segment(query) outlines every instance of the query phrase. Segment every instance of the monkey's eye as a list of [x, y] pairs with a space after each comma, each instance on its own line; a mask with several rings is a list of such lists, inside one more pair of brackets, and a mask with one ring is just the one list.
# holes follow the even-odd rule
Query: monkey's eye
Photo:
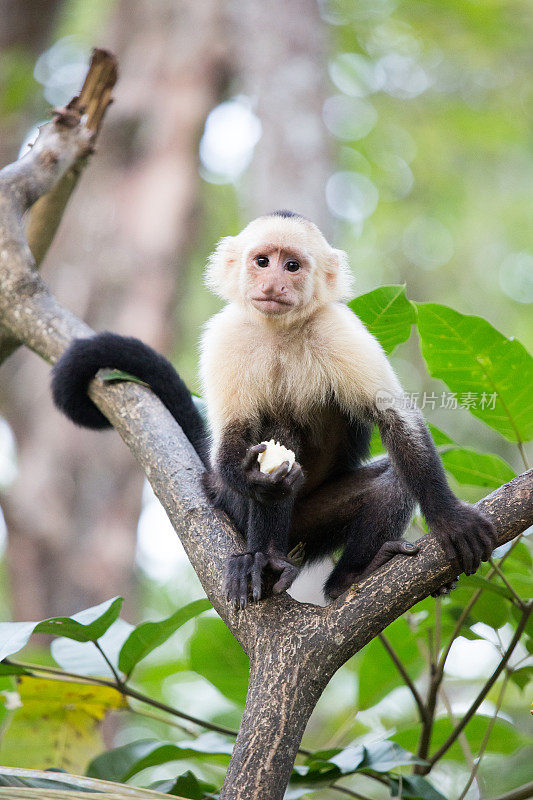
[[286, 265], [286, 269], [290, 272], [294, 273], [298, 271], [300, 269], [300, 265], [298, 261], [292, 260], [288, 261]]
[[259, 256], [255, 259], [256, 265], [262, 268], [267, 267], [269, 263], [269, 261], [268, 257], [264, 256]]

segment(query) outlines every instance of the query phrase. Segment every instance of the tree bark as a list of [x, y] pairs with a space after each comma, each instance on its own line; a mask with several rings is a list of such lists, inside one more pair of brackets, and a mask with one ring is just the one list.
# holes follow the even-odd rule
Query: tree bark
[[[234, 611], [224, 596], [223, 575], [226, 558], [242, 543], [224, 514], [212, 510], [202, 490], [200, 461], [173, 418], [148, 389], [133, 383], [110, 386], [97, 377], [90, 387], [90, 396], [107, 416], [143, 468], [178, 533], [207, 594], [217, 610], [251, 658], [250, 689], [243, 720], [221, 796], [222, 800], [281, 800], [307, 719], [331, 676], [351, 656], [413, 604], [456, 576], [458, 567], [448, 560], [433, 534], [424, 536], [417, 557], [398, 556], [325, 609], [298, 603], [286, 595], [272, 597], [241, 612]], [[52, 297], [37, 272], [21, 226], [22, 214], [41, 192], [45, 192], [86, 144], [81, 125], [62, 141], [51, 127], [44, 132], [28, 158], [0, 173], [0, 319], [12, 334], [48, 361], [55, 362], [72, 337], [88, 335], [91, 331]], [[503, 544], [533, 523], [533, 470], [529, 470], [483, 499], [478, 505], [495, 524], [498, 544]], [[50, 151], [57, 156], [57, 147], [70, 155], [50, 159]]]

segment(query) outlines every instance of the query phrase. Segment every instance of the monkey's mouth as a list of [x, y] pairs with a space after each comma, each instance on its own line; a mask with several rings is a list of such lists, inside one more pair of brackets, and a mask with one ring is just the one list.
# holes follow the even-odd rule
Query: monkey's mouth
[[287, 300], [268, 298], [251, 298], [251, 301], [255, 308], [265, 314], [280, 314], [285, 313], [292, 308], [293, 304]]

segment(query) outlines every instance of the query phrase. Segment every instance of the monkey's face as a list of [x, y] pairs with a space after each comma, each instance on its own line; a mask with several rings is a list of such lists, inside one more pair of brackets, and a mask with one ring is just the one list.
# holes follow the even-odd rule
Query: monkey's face
[[312, 265], [306, 252], [300, 248], [283, 246], [276, 242], [270, 243], [266, 242], [257, 244], [245, 255], [243, 295], [257, 311], [268, 316], [281, 316], [308, 303], [312, 295], [313, 278], [311, 273]]
[[309, 221], [299, 217], [286, 218], [272, 215], [255, 219], [239, 235], [222, 239], [209, 260], [206, 279], [208, 285], [224, 299], [260, 313], [264, 317], [290, 320], [310, 314], [321, 305], [347, 298], [350, 294], [351, 278], [345, 253], [330, 246], [318, 228]]

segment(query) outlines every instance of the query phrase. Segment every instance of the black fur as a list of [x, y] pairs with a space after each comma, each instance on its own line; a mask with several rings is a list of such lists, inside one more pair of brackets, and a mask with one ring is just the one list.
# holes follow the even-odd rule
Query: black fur
[[293, 218], [306, 219], [302, 215], [287, 209], [280, 209], [282, 210], [277, 210], [269, 213], [268, 216], [278, 216], [284, 218]]
[[[342, 555], [326, 583], [325, 592], [334, 598], [398, 553], [413, 554], [418, 550], [401, 539], [417, 502], [450, 559], [455, 557], [460, 571], [471, 573], [490, 556], [496, 538], [491, 524], [473, 508], [459, 501], [448, 487], [440, 459], [421, 416], [414, 412], [378, 411], [376, 420], [389, 455], [363, 467], [368, 454], [372, 424], [369, 420], [352, 421], [333, 401], [316, 410], [315, 418], [307, 427], [297, 423], [284, 409], [251, 423], [229, 425], [223, 433], [215, 464], [209, 464], [206, 430], [187, 388], [168, 360], [138, 340], [104, 332], [89, 339], [77, 339], [54, 367], [52, 388], [55, 404], [77, 424], [92, 428], [107, 428], [110, 424], [87, 396], [87, 386], [101, 367], [121, 369], [148, 383], [181, 426], [207, 468], [204, 481], [210, 501], [229, 515], [247, 542], [247, 553], [236, 555], [229, 561], [226, 586], [228, 598], [237, 609], [246, 606], [249, 588], [254, 600], [261, 599], [270, 570], [277, 576], [273, 592], [286, 590], [299, 571], [288, 555], [302, 541], [305, 561], [312, 561], [343, 547]], [[289, 473], [284, 465], [268, 476], [260, 472], [257, 457], [259, 443], [271, 439], [281, 442], [296, 453], [296, 462]], [[279, 216], [298, 216], [283, 210]]]
[[52, 392], [55, 404], [77, 425], [94, 429], [110, 428], [110, 423], [89, 398], [87, 392], [89, 383], [101, 368], [113, 368], [130, 373], [150, 386], [182, 428], [205, 465], [208, 465], [208, 440], [204, 424], [192, 400], [190, 392], [169, 361], [137, 338], [120, 336], [113, 333], [105, 332], [89, 338], [75, 340], [59, 360], [53, 369]]

